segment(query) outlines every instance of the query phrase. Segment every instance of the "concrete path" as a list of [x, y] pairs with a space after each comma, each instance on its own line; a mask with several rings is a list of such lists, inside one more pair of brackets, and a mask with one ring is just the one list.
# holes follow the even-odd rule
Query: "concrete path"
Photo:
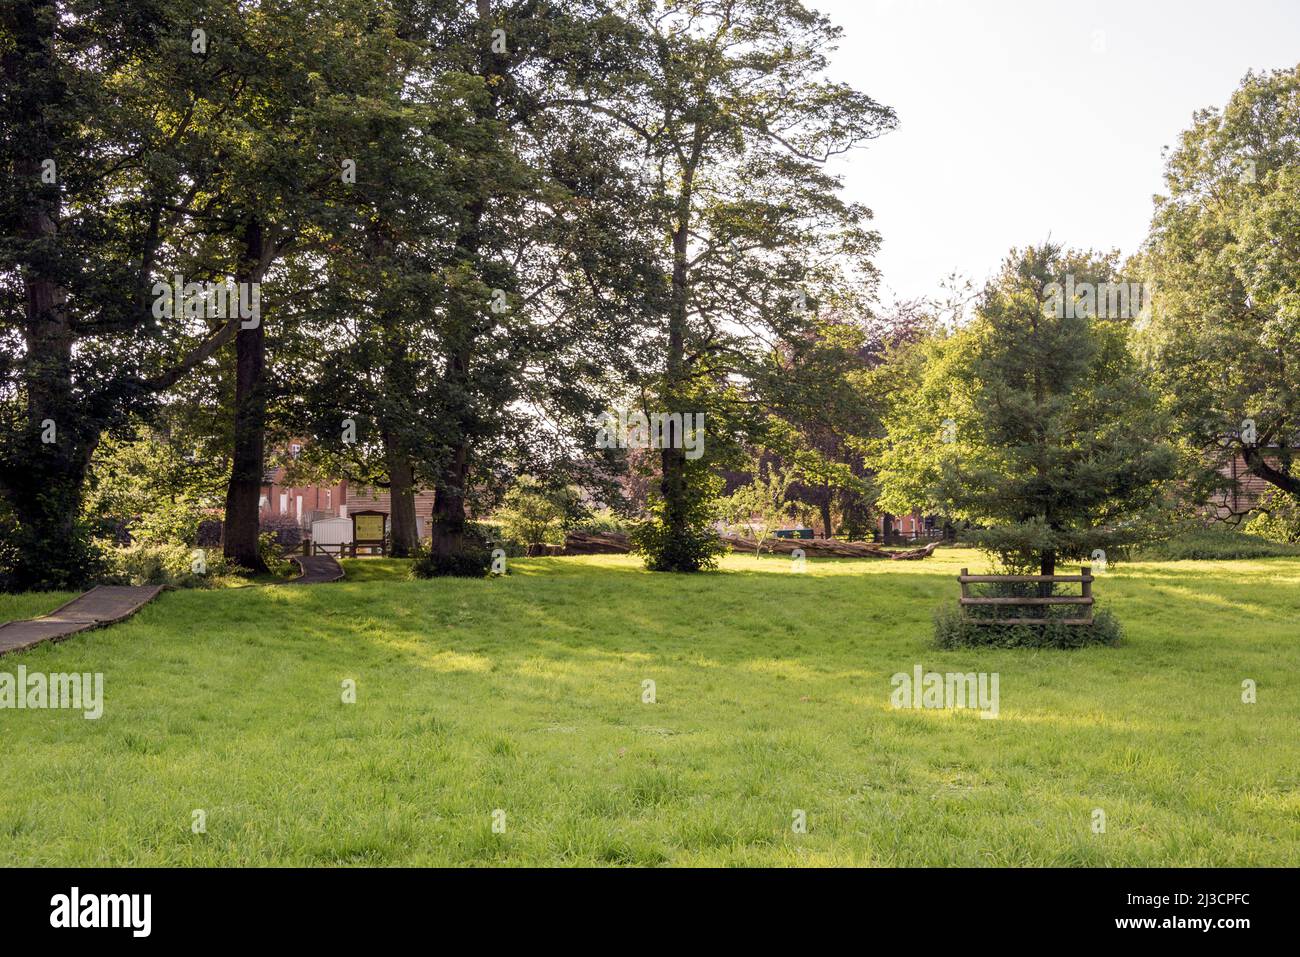
[[300, 566], [302, 574], [297, 578], [282, 584], [318, 584], [336, 581], [344, 577], [343, 569], [333, 557], [328, 555], [318, 555], [308, 556], [294, 555], [291, 559]]
[[78, 632], [115, 623], [129, 617], [157, 596], [164, 586], [97, 586], [79, 597], [61, 606], [49, 614], [36, 619], [10, 622], [0, 625], [0, 655], [26, 649], [46, 640], [60, 640]]

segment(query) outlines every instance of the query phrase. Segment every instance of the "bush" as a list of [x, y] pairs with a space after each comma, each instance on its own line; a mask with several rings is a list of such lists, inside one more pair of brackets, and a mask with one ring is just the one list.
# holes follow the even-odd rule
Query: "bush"
[[1134, 550], [1132, 556], [1133, 560], [1154, 561], [1205, 560], [1237, 560], [1300, 555], [1300, 546], [1275, 542], [1250, 533], [1220, 526], [1220, 527], [1194, 529], [1162, 541], [1148, 544]]
[[1300, 503], [1290, 496], [1276, 489], [1269, 489], [1259, 503], [1260, 511], [1245, 525], [1245, 531], [1277, 543], [1293, 544], [1300, 543]]
[[934, 622], [935, 643], [939, 648], [980, 647], [1014, 648], [1019, 647], [1077, 648], [1095, 644], [1116, 645], [1122, 640], [1122, 628], [1110, 610], [1097, 611], [1091, 625], [1040, 624], [1026, 625], [994, 624], [991, 619], [966, 618], [957, 606], [946, 603], [935, 611]]
[[123, 547], [105, 548], [106, 569], [101, 581], [106, 584], [135, 585], [167, 585], [177, 587], [206, 587], [230, 572], [224, 558], [218, 550], [204, 553], [202, 572], [195, 571], [196, 549], [180, 544], [137, 543]]
[[285, 515], [271, 515], [262, 519], [260, 523], [260, 535], [272, 535], [277, 545], [282, 548], [295, 549], [301, 546], [304, 535], [304, 530], [295, 519]]
[[569, 530], [590, 534], [629, 534], [633, 528], [633, 524], [609, 509], [602, 509], [593, 512], [575, 522]]
[[630, 534], [632, 550], [641, 557], [650, 571], [692, 572], [716, 568], [720, 557], [729, 549], [720, 539], [713, 525], [718, 508], [718, 494], [723, 486], [721, 478], [691, 467], [697, 463], [688, 462], [684, 523], [682, 532], [674, 532], [667, 518], [666, 503], [661, 499], [652, 500], [652, 519], [637, 525]]
[[491, 553], [486, 547], [467, 540], [465, 547], [460, 553], [444, 556], [438, 556], [422, 550], [416, 557], [411, 566], [411, 576], [422, 580], [437, 577], [459, 577], [482, 578], [489, 574], [492, 562]]
[[656, 519], [638, 524], [630, 534], [631, 549], [642, 558], [650, 571], [696, 571], [713, 569], [717, 566], [718, 560], [728, 550], [711, 525], [699, 526], [688, 525], [682, 534], [674, 535], [666, 524]]
[[495, 538], [493, 526], [481, 523], [467, 522], [464, 527], [462, 550], [457, 554], [438, 556], [421, 548], [414, 557], [411, 568], [412, 578], [423, 579], [438, 577], [460, 577], [479, 578], [486, 577], [491, 571], [493, 549], [501, 546], [499, 540]]
[[565, 539], [565, 524], [576, 495], [569, 489], [548, 489], [531, 477], [521, 476], [515, 486], [508, 491], [494, 519], [505, 539], [523, 546], [562, 545]]
[[270, 572], [281, 577], [288, 576], [294, 569], [294, 563], [284, 557], [279, 536], [275, 531], [262, 531], [258, 537], [258, 548], [259, 556]]
[[89, 524], [75, 520], [71, 536], [66, 540], [56, 543], [43, 538], [33, 526], [22, 524], [0, 498], [0, 592], [11, 592], [79, 589], [99, 579], [106, 569], [106, 560], [101, 544], [92, 538]]

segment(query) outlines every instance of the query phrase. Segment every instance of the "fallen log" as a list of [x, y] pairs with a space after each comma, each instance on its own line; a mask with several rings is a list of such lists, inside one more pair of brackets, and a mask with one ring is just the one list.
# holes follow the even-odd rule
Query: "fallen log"
[[628, 553], [630, 549], [629, 536], [621, 533], [596, 533], [568, 532], [562, 554], [569, 555], [600, 554], [611, 554]]
[[[868, 542], [850, 542], [831, 539], [769, 539], [763, 543], [763, 550], [773, 554], [790, 554], [800, 548], [807, 557], [868, 558], [894, 560], [915, 560], [930, 557], [939, 543], [932, 542], [923, 547], [902, 552], [886, 550]], [[628, 535], [620, 533], [599, 533], [569, 532], [562, 554], [569, 555], [628, 553], [631, 549]], [[755, 541], [733, 535], [722, 535], [721, 540], [735, 551], [756, 552]]]

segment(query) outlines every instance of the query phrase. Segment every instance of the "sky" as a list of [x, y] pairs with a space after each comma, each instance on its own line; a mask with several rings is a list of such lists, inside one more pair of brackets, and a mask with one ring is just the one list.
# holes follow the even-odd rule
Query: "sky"
[[882, 273], [881, 301], [938, 295], [943, 278], [956, 270], [981, 285], [1011, 249], [1051, 238], [1068, 246], [1133, 253], [1146, 236], [1154, 195], [1162, 190], [1163, 146], [1173, 147], [1198, 108], [1223, 106], [1246, 72], [1295, 66], [1300, 60], [1300, 0], [1087, 0], [809, 0], [845, 31], [830, 74], [896, 109], [899, 128], [836, 162], [847, 197], [872, 208], [883, 243], [876, 262]]

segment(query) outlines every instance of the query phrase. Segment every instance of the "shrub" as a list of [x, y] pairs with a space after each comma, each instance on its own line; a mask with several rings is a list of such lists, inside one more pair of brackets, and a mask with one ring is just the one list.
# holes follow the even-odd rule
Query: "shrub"
[[106, 569], [106, 559], [101, 544], [93, 539], [89, 524], [75, 519], [72, 533], [66, 540], [57, 544], [43, 538], [34, 526], [24, 525], [0, 498], [0, 592], [38, 591], [80, 588], [99, 579]]
[[258, 537], [258, 548], [259, 556], [270, 572], [278, 576], [288, 576], [294, 569], [294, 563], [284, 557], [278, 534], [273, 531], [262, 531]]
[[563, 544], [565, 527], [567, 490], [549, 491], [534, 479], [524, 476], [507, 493], [495, 518], [504, 538], [524, 546], [546, 544]]
[[411, 566], [411, 574], [414, 578], [423, 579], [438, 577], [459, 577], [482, 578], [487, 576], [491, 569], [491, 552], [484, 547], [467, 541], [466, 546], [461, 552], [444, 556], [422, 551], [416, 557]]
[[1155, 561], [1204, 560], [1237, 560], [1300, 555], [1300, 546], [1284, 544], [1242, 531], [1221, 526], [1217, 527], [1193, 529], [1162, 541], [1148, 544], [1134, 550], [1132, 556], [1134, 560]]
[[600, 509], [592, 512], [574, 523], [571, 530], [591, 534], [629, 534], [633, 528], [633, 524], [609, 509]]
[[276, 544], [282, 548], [294, 549], [301, 546], [304, 535], [303, 529], [295, 519], [285, 515], [270, 515], [262, 519], [260, 523], [260, 535], [273, 535]]
[[632, 550], [641, 557], [650, 571], [696, 571], [716, 568], [719, 558], [728, 550], [711, 525], [688, 525], [682, 534], [674, 534], [666, 524], [658, 520], [651, 520], [638, 524], [630, 534]]
[[684, 526], [681, 531], [674, 531], [668, 519], [663, 499], [655, 499], [652, 504], [652, 518], [637, 525], [630, 534], [631, 549], [641, 557], [649, 571], [693, 572], [715, 568], [719, 558], [729, 549], [718, 536], [713, 524], [718, 506], [718, 494], [723, 484], [722, 479], [702, 471], [696, 478], [688, 479], [684, 513]]
[[946, 603], [935, 611], [934, 622], [935, 643], [939, 648], [978, 647], [1014, 648], [1021, 647], [1077, 648], [1095, 644], [1114, 645], [1122, 641], [1122, 628], [1110, 610], [1096, 611], [1092, 625], [1069, 625], [1054, 623], [1026, 625], [994, 624], [991, 619], [968, 618], [953, 604]]
[[422, 548], [412, 557], [411, 577], [421, 579], [440, 577], [462, 577], [479, 578], [486, 577], [491, 571], [492, 549], [500, 546], [499, 541], [492, 536], [493, 527], [482, 523], [465, 523], [462, 550], [456, 554], [439, 556]]
[[135, 543], [124, 547], [105, 548], [106, 569], [101, 581], [106, 584], [138, 585], [167, 585], [177, 587], [205, 587], [229, 573], [229, 569], [220, 551], [205, 552], [203, 572], [195, 571], [196, 550], [186, 545], [178, 544]]
[[1293, 544], [1300, 543], [1300, 503], [1290, 496], [1276, 489], [1269, 489], [1259, 503], [1260, 511], [1245, 525], [1245, 531], [1277, 543]]

